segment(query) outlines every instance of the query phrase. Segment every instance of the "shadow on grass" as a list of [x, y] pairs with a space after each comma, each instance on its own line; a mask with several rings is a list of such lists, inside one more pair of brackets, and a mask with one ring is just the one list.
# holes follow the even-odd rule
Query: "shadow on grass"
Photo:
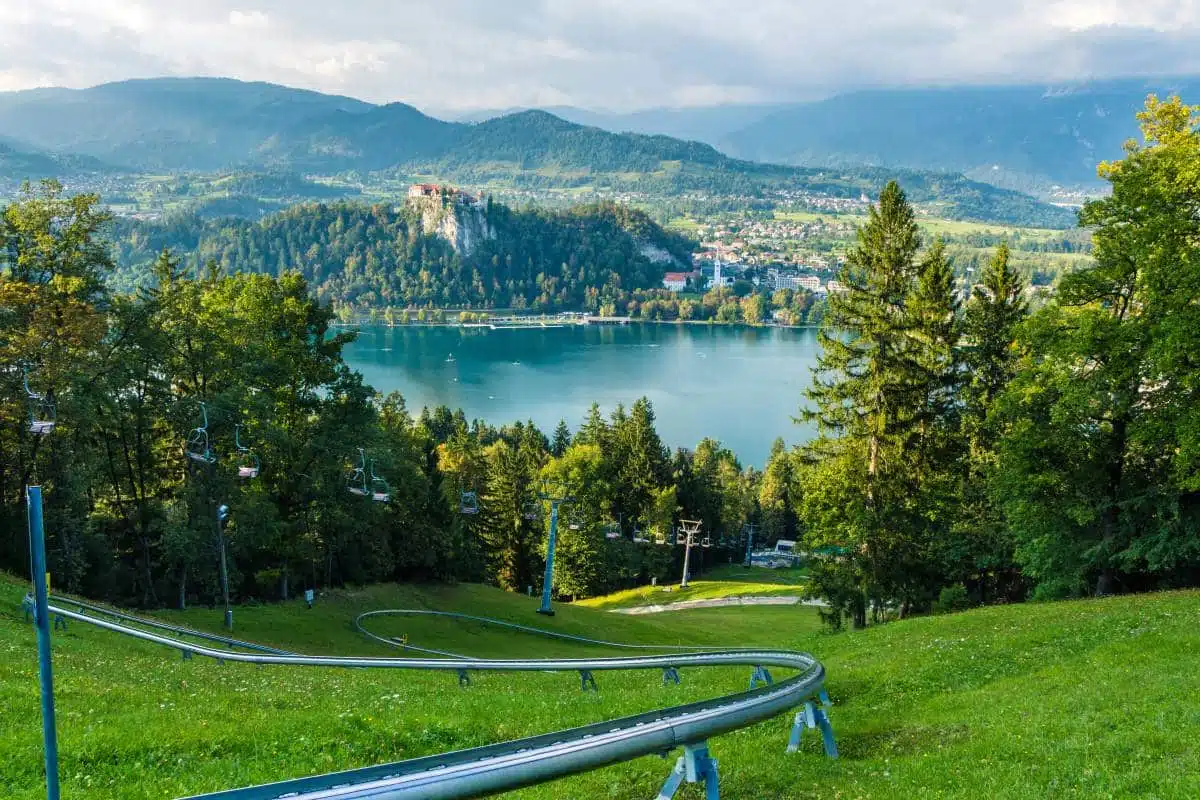
[[[907, 756], [933, 751], [968, 739], [972, 733], [967, 725], [922, 726], [908, 726], [892, 729], [847, 733], [838, 731], [836, 716], [832, 719], [840, 757], [850, 759], [868, 759]], [[817, 752], [821, 751], [820, 739], [816, 736], [806, 736], [802, 749]]]

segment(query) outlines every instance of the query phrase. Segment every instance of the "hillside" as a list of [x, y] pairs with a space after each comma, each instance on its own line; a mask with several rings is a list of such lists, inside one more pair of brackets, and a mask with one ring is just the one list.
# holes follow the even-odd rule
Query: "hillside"
[[[0, 94], [0, 136], [38, 143], [48, 150], [91, 157], [142, 172], [295, 170], [306, 174], [383, 173], [398, 179], [418, 175], [467, 184], [487, 184], [529, 188], [582, 186], [665, 195], [691, 192], [758, 197], [785, 190], [824, 193], [845, 197], [874, 196], [894, 173], [840, 165], [834, 170], [774, 166], [730, 158], [710, 146], [659, 135], [620, 134], [572, 123], [541, 111], [520, 112], [474, 124], [442, 122], [402, 103], [376, 106], [350, 99], [272, 85], [219, 79], [158, 79], [109, 84], [83, 90], [40, 90]], [[1069, 228], [1074, 222], [1072, 214], [1021, 195], [963, 179], [938, 167], [936, 172], [903, 175], [916, 201], [936, 203], [938, 214], [957, 218]]]
[[42, 89], [0, 94], [0, 134], [31, 142], [49, 150], [87, 155], [112, 163], [145, 170], [219, 170], [246, 161], [273, 137], [309, 118], [373, 108], [361, 101], [272, 85], [214, 78], [159, 78], [106, 84], [83, 90]]
[[873, 90], [844, 94], [816, 102], [796, 105], [766, 116], [727, 136], [721, 143], [726, 151], [747, 159], [819, 166], [866, 164], [961, 172], [975, 179], [1021, 189], [1045, 188], [1048, 184], [1097, 186], [1095, 167], [1100, 160], [1119, 158], [1123, 141], [1138, 134], [1134, 113], [1140, 110], [1148, 93], [1180, 94], [1186, 102], [1200, 97], [1200, 77], [1099, 81], [1058, 87], [1046, 85]]
[[691, 244], [679, 236], [665, 231], [641, 212], [613, 204], [576, 207], [568, 211], [516, 210], [491, 202], [469, 213], [480, 217], [477, 227], [491, 232], [469, 251], [458, 252], [452, 242], [427, 230], [419, 213], [409, 204], [397, 207], [344, 203], [299, 205], [256, 221], [228, 218], [208, 219], [197, 214], [175, 215], [162, 222], [121, 221], [113, 230], [120, 273], [117, 284], [126, 287], [148, 281], [149, 267], [164, 248], [174, 251], [191, 270], [213, 260], [227, 272], [257, 272], [277, 275], [293, 270], [301, 272], [320, 299], [375, 306], [462, 306], [470, 308], [599, 309], [599, 303], [624, 297], [631, 290], [661, 286], [662, 274], [672, 266], [656, 250], [685, 263], [690, 257]]
[[33, 180], [43, 176], [71, 177], [86, 174], [107, 174], [118, 171], [90, 157], [73, 155], [65, 156], [42, 152], [18, 142], [0, 139], [0, 187], [6, 182], [16, 184], [28, 179]]
[[[712, 740], [724, 796], [804, 799], [827, 797], [894, 798], [1195, 797], [1200, 791], [1200, 678], [1192, 666], [1200, 638], [1200, 596], [1191, 592], [1063, 603], [999, 606], [956, 615], [915, 619], [855, 633], [820, 634], [812, 608], [715, 609], [636, 618], [560, 605], [555, 629], [633, 642], [741, 643], [806, 648], [826, 664], [841, 759], [826, 761], [810, 736], [799, 755], [784, 754], [788, 716]], [[466, 690], [442, 674], [249, 667], [180, 660], [177, 654], [74, 623], [53, 637], [63, 796], [105, 800], [149, 800], [370, 764], [488, 743], [744, 689], [743, 670], [685, 671], [682, 686], [662, 687], [656, 673], [599, 675], [599, 693], [581, 693], [570, 675], [478, 675]], [[357, 636], [347, 623], [359, 610], [390, 607], [455, 609], [545, 627], [529, 598], [479, 586], [424, 587], [394, 586], [321, 594], [311, 612], [302, 603], [236, 608], [237, 636], [308, 652], [383, 655], [389, 652]], [[13, 800], [43, 797], [34, 636], [16, 608], [28, 582], [0, 576], [0, 692], [7, 713], [0, 717], [0, 791]], [[423, 645], [490, 655], [561, 655], [599, 652], [502, 634], [473, 625], [411, 620], [378, 629]], [[652, 796], [670, 767], [667, 761], [646, 758], [506, 796], [528, 798], [594, 798]], [[161, 615], [170, 620], [217, 631], [221, 614], [204, 608]]]

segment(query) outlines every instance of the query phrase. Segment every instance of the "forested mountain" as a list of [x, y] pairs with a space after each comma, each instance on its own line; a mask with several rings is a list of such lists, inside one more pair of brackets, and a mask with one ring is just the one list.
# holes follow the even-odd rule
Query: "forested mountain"
[[408, 205], [397, 208], [346, 203], [300, 205], [257, 221], [203, 218], [196, 214], [178, 215], [159, 222], [120, 221], [115, 227], [114, 238], [120, 274], [117, 285], [146, 284], [153, 264], [164, 248], [178, 254], [192, 271], [212, 261], [225, 273], [252, 272], [281, 276], [291, 270], [300, 272], [321, 300], [365, 306], [509, 307], [545, 310], [582, 309], [597, 311], [603, 303], [624, 300], [632, 290], [661, 286], [663, 272], [674, 267], [660, 250], [682, 263], [689, 260], [691, 245], [683, 238], [665, 231], [640, 211], [611, 203], [573, 208], [569, 211], [515, 210], [490, 201], [478, 211], [493, 236], [480, 241], [469, 253], [459, 253], [445, 239], [425, 233], [420, 214]]
[[[37, 143], [48, 150], [95, 157], [107, 163], [147, 172], [274, 170], [312, 174], [381, 173], [400, 178], [416, 174], [461, 183], [493, 183], [521, 187], [589, 186], [662, 195], [690, 192], [759, 197], [780, 190], [823, 192], [841, 196], [876, 195], [895, 172], [839, 166], [834, 170], [768, 165], [733, 159], [707, 145], [661, 136], [615, 133], [571, 123], [544, 112], [521, 112], [472, 125], [439, 121], [401, 103], [380, 106], [267, 84], [249, 84], [223, 79], [157, 79], [104, 85], [86, 90], [45, 90], [0, 94], [0, 135]], [[945, 173], [909, 173], [900, 175], [917, 202], [936, 202], [943, 216], [1064, 228], [1073, 224], [1073, 215], [1029, 198]], [[45, 177], [25, 171], [8, 177]]]
[[870, 164], [962, 172], [973, 178], [1024, 189], [1052, 183], [1066, 185], [1098, 184], [1095, 168], [1100, 160], [1120, 158], [1122, 143], [1138, 133], [1133, 113], [1141, 108], [1147, 94], [1195, 96], [1200, 88], [1200, 77], [1111, 80], [1056, 87], [1046, 85], [873, 90], [844, 94], [820, 101], [792, 106], [754, 122], [720, 143], [727, 152], [749, 159], [818, 166]]
[[113, 169], [95, 159], [84, 156], [64, 156], [42, 152], [15, 141], [0, 139], [0, 186], [6, 181], [14, 182], [26, 176], [43, 175], [71, 176], [88, 173], [111, 173]]
[[[731, 134], [741, 130], [771, 114], [790, 108], [794, 103], [730, 104], [677, 108], [651, 108], [622, 113], [566, 106], [548, 106], [540, 109], [573, 123], [600, 128], [615, 133], [638, 133], [650, 135], [664, 135], [681, 139], [698, 141], [717, 147]], [[465, 122], [479, 122], [527, 110], [523, 107], [510, 109], [473, 111], [446, 117]]]
[[249, 160], [268, 141], [306, 120], [343, 112], [371, 110], [373, 106], [360, 101], [274, 85], [215, 78], [161, 78], [106, 84], [83, 90], [42, 89], [0, 94], [0, 134], [37, 144], [47, 150], [89, 155], [109, 163], [150, 170], [218, 170]]

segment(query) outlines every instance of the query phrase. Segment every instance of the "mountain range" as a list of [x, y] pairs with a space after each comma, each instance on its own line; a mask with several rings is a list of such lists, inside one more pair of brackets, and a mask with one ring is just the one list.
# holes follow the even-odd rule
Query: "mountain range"
[[[1095, 188], [1098, 161], [1120, 157], [1123, 142], [1138, 133], [1135, 115], [1151, 92], [1163, 97], [1174, 94], [1200, 104], [1200, 76], [1117, 79], [1056, 85], [986, 86], [864, 90], [801, 103], [714, 106], [698, 108], [657, 108], [621, 114], [562, 106], [546, 109], [562, 118], [616, 132], [660, 133], [703, 141], [732, 156], [750, 160], [817, 167], [837, 167], [865, 165], [959, 172], [973, 179], [1021, 190], [1045, 191], [1051, 184], [1072, 188]], [[515, 110], [474, 113], [469, 117], [478, 121]]]
[[[517, 111], [474, 122], [440, 120], [404, 103], [377, 105], [347, 97], [223, 78], [160, 78], [107, 84], [87, 89], [45, 89], [0, 93], [0, 177], [13, 178], [51, 172], [113, 170], [146, 173], [286, 172], [321, 175], [376, 174], [528, 188], [590, 186], [668, 195], [690, 192], [751, 196], [779, 190], [815, 191], [840, 196], [874, 195], [887, 179], [899, 176], [915, 201], [935, 203], [944, 216], [1059, 226], [1072, 224], [1072, 213], [990, 184], [1034, 190], [1049, 184], [1084, 185], [1091, 181], [1097, 159], [1120, 155], [1120, 141], [1135, 132], [1133, 113], [1153, 84], [1133, 81], [1090, 84], [1061, 92], [1032, 87], [862, 91], [804, 104], [711, 107], [707, 109], [655, 110], [624, 116], [566, 109]], [[1200, 85], [1175, 82], [1163, 89]], [[694, 138], [666, 136], [664, 130]]]

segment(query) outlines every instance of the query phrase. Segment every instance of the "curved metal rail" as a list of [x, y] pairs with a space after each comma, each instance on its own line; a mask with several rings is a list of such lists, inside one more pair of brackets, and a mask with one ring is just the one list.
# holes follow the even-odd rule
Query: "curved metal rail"
[[354, 626], [357, 631], [367, 637], [386, 645], [446, 656], [474, 660], [478, 658], [445, 651], [423, 648], [373, 633], [365, 628], [362, 623], [364, 619], [380, 616], [430, 616], [481, 623], [487, 626], [507, 629], [551, 639], [618, 649], [693, 652], [715, 651], [724, 652], [739, 652], [753, 649], [721, 646], [686, 645], [628, 644], [595, 639], [462, 613], [431, 610], [397, 609], [385, 609], [365, 612], [354, 619]]
[[[707, 781], [710, 797], [716, 797], [716, 767], [707, 754], [705, 739], [770, 718], [802, 704], [806, 710], [797, 716], [788, 749], [795, 750], [804, 724], [821, 728], [829, 755], [837, 755], [826, 717], [812, 700], [823, 695], [824, 667], [810, 655], [791, 651], [767, 649], [729, 649], [618, 657], [557, 659], [481, 659], [448, 654], [446, 659], [312, 656], [281, 652], [245, 652], [216, 648], [133, 627], [126, 622], [214, 640], [223, 638], [92, 607], [102, 613], [120, 617], [118, 623], [51, 604], [50, 613], [193, 655], [248, 664], [429, 670], [521, 672], [576, 671], [587, 678], [591, 671], [655, 669], [672, 672], [683, 667], [751, 666], [755, 669], [750, 691], [509, 742], [348, 771], [204, 795], [205, 800], [441, 800], [472, 797], [521, 787], [647, 755], [665, 753], [682, 746], [685, 751], [659, 797], [670, 797], [683, 779]], [[550, 636], [619, 647], [619, 643], [605, 642], [449, 612], [416, 612], [424, 614], [461, 617]], [[772, 684], [765, 666], [796, 670], [796, 675]], [[389, 644], [397, 643], [363, 630], [360, 619], [389, 612], [368, 612], [354, 621], [364, 634]], [[753, 688], [760, 678], [769, 684], [763, 688]], [[624, 645], [637, 648], [667, 649], [644, 645]], [[228, 640], [229, 647], [250, 644]]]
[[154, 620], [134, 616], [105, 607], [74, 599], [55, 598], [58, 602], [67, 603], [78, 608], [80, 612], [89, 611], [141, 626], [169, 632], [179, 635], [225, 645], [234, 648], [257, 652], [279, 654], [291, 654], [287, 651], [253, 643], [173, 625]]

